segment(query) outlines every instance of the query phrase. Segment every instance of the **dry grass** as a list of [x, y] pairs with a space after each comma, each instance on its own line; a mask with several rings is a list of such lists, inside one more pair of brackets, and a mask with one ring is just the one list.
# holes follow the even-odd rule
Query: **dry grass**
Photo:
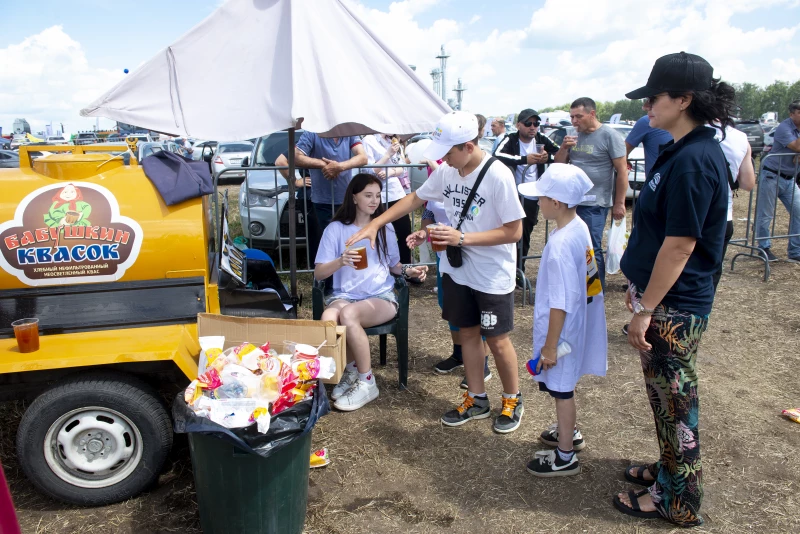
[[[526, 473], [525, 464], [539, 447], [538, 435], [554, 418], [553, 401], [523, 380], [522, 389], [527, 407], [520, 430], [504, 437], [493, 433], [488, 419], [453, 429], [440, 426], [439, 417], [459, 400], [461, 373], [445, 377], [434, 374], [430, 366], [451, 351], [445, 323], [440, 318], [432, 281], [412, 289], [409, 390], [399, 392], [394, 347], [390, 341], [388, 367], [375, 366], [381, 398], [355, 413], [332, 413], [320, 421], [314, 433], [314, 447], [329, 447], [334, 462], [327, 468], [311, 472], [306, 531], [314, 534], [480, 532], [503, 533], [605, 532], [612, 533], [678, 532], [664, 521], [640, 521], [622, 516], [610, 505], [613, 493], [629, 488], [621, 472], [631, 462], [652, 461], [658, 452], [637, 355], [619, 331], [629, 317], [623, 306], [622, 276], [609, 276], [606, 302], [609, 336], [609, 370], [606, 378], [585, 377], [577, 388], [578, 418], [588, 446], [580, 455], [583, 474], [565, 479], [539, 480]], [[706, 525], [693, 532], [800, 532], [796, 486], [800, 481], [800, 426], [781, 418], [779, 410], [800, 404], [796, 373], [800, 318], [797, 302], [800, 265], [774, 263], [771, 281], [761, 283], [761, 263], [743, 260], [733, 273], [726, 267], [708, 329], [702, 341], [699, 358]], [[9, 476], [25, 533], [200, 532], [186, 441], [178, 440], [172, 456], [173, 463], [154, 491], [127, 502], [102, 508], [83, 509], [60, 505], [40, 496], [21, 474], [15, 460], [13, 438], [23, 408], [19, 402], [0, 405], [0, 456]], [[517, 303], [516, 328], [511, 337], [518, 352], [521, 376], [527, 376], [521, 363], [530, 357], [532, 308]], [[494, 377], [487, 385], [494, 406], [499, 405], [500, 381]], [[746, 214], [746, 195], [737, 200], [737, 214]], [[310, 296], [309, 278], [300, 276], [301, 291]], [[305, 298], [301, 316], [310, 317], [310, 298]], [[785, 255], [784, 242], [772, 246], [777, 255]], [[533, 276], [539, 262], [530, 261], [527, 274]], [[534, 231], [541, 247], [543, 224]], [[727, 260], [738, 250], [730, 248]], [[744, 235], [740, 222], [736, 234]]]

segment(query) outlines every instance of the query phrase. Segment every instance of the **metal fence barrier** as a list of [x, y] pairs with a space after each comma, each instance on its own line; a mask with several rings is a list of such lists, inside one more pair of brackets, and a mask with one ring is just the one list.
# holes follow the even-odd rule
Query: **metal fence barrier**
[[[284, 266], [285, 249], [289, 246], [288, 225], [288, 188], [286, 180], [280, 173], [289, 169], [285, 166], [261, 166], [254, 167], [226, 169], [214, 178], [215, 191], [221, 175], [245, 170], [245, 178], [236, 201], [239, 205], [243, 234], [250, 248], [260, 246], [277, 251], [276, 266], [277, 274], [288, 275], [290, 271]], [[302, 232], [298, 232], [297, 244], [305, 248], [306, 268], [298, 269], [296, 273], [313, 273], [313, 260], [310, 256], [308, 221], [317, 219], [308, 215], [313, 208], [308, 189], [303, 189], [302, 202], [297, 204], [296, 216], [298, 225], [302, 225]], [[411, 183], [411, 191], [416, 191], [427, 178], [426, 164], [384, 164], [363, 166], [352, 170], [353, 173], [366, 172], [374, 173], [381, 169], [398, 168], [408, 169]], [[522, 268], [524, 260], [537, 260], [541, 258], [543, 250], [534, 252], [530, 249], [528, 255], [522, 256], [522, 239], [517, 244], [517, 275], [522, 279], [522, 306], [530, 302], [535, 289]], [[633, 168], [629, 172], [629, 182], [633, 191], [634, 206], [639, 189], [644, 184], [645, 176], [639, 165], [644, 160], [630, 159]], [[331, 180], [331, 210], [335, 213], [335, 183]], [[544, 220], [544, 244], [546, 245], [549, 235], [549, 221]], [[416, 211], [410, 214], [412, 231], [416, 226]], [[416, 260], [413, 265], [436, 266], [435, 262], [422, 263]], [[220, 221], [215, 197], [215, 220]], [[264, 228], [254, 236], [253, 230], [260, 230], [253, 223], [259, 224]], [[388, 210], [388, 201], [384, 200], [384, 207]], [[301, 178], [298, 173], [293, 179]], [[324, 229], [320, 228], [320, 238]]]
[[[792, 233], [792, 224], [800, 224], [800, 220], [796, 220], [794, 210], [795, 203], [800, 203], [797, 178], [800, 173], [800, 156], [796, 154], [769, 154], [761, 158], [757, 187], [750, 192], [748, 203], [748, 212], [746, 224], [746, 232], [744, 238], [732, 239], [730, 245], [745, 248], [747, 252], [738, 253], [732, 258], [731, 267], [733, 272], [737, 258], [761, 260], [765, 267], [763, 281], [768, 281], [770, 274], [770, 265], [767, 256], [758, 242], [765, 240], [800, 238], [800, 230]], [[787, 234], [776, 235], [778, 199], [783, 203], [789, 213], [789, 220]], [[765, 173], [776, 174], [765, 167], [765, 163], [770, 160], [775, 160], [775, 166], [782, 170], [787, 167], [793, 170], [787, 175], [785, 171], [783, 176], [774, 176], [774, 197], [770, 182], [766, 181]], [[758, 232], [759, 220], [760, 216], [771, 219], [767, 235]], [[781, 194], [781, 186], [784, 180], [792, 182], [791, 193], [788, 198]], [[771, 213], [760, 212], [759, 208], [770, 201], [774, 204]], [[791, 165], [786, 165], [787, 160], [791, 161]], [[755, 207], [752, 201], [755, 195]]]

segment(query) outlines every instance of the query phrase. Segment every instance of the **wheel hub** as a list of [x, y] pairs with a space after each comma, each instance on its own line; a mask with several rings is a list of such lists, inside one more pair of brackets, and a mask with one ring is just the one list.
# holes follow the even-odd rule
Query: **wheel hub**
[[127, 477], [140, 462], [142, 450], [142, 440], [138, 429], [123, 415], [113, 410], [105, 408], [87, 408], [73, 411], [63, 416], [53, 423], [47, 433], [44, 444], [47, 463], [56, 475], [63, 480], [79, 487], [93, 488], [106, 487], [117, 483]]

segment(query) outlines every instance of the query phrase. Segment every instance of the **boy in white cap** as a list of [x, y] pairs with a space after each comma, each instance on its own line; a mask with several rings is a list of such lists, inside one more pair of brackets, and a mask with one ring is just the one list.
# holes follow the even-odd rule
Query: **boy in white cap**
[[[495, 361], [503, 388], [502, 409], [494, 423], [494, 431], [507, 434], [518, 428], [523, 412], [522, 398], [519, 392], [517, 355], [508, 335], [513, 329], [516, 245], [522, 234], [522, 223], [525, 213], [519, 201], [512, 172], [504, 165], [480, 149], [478, 123], [474, 114], [458, 111], [445, 115], [438, 123], [431, 143], [422, 156], [427, 160], [444, 162], [417, 191], [409, 194], [349, 239], [348, 244], [368, 237], [374, 243], [376, 232], [382, 226], [422, 206], [425, 201], [443, 202], [448, 221], [454, 226], [438, 226], [429, 230], [433, 245], [448, 245], [451, 250], [442, 255], [440, 263], [444, 295], [442, 317], [460, 328], [463, 359], [468, 388], [461, 405], [443, 415], [441, 422], [448, 426], [459, 426], [471, 420], [489, 418], [491, 411], [484, 383], [484, 352], [481, 334], [485, 337]], [[451, 254], [456, 264], [460, 253], [461, 266], [452, 265]], [[474, 198], [468, 198], [474, 189]]]
[[[527, 466], [529, 472], [540, 477], [568, 476], [580, 473], [580, 467], [575, 451], [582, 449], [585, 444], [576, 424], [575, 386], [581, 376], [587, 373], [605, 377], [607, 365], [607, 337], [603, 294], [589, 229], [576, 214], [576, 205], [592, 199], [584, 196], [594, 186], [584, 171], [572, 164], [553, 163], [538, 181], [518, 185], [519, 192], [526, 197], [539, 197], [540, 209], [545, 219], [555, 221], [557, 227], [551, 233], [542, 255], [536, 285], [533, 333], [533, 358], [528, 371], [540, 373], [534, 376], [541, 391], [547, 392], [555, 399], [557, 423], [541, 434], [541, 441], [558, 449], [538, 451]], [[530, 368], [536, 359], [535, 370]]]

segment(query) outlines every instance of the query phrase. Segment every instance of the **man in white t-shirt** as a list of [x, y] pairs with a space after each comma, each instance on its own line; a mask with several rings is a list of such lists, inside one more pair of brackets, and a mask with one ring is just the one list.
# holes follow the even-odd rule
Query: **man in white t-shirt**
[[[444, 295], [443, 318], [460, 328], [464, 364], [468, 387], [462, 405], [442, 416], [442, 423], [448, 426], [459, 426], [473, 419], [488, 418], [491, 412], [483, 378], [484, 353], [480, 335], [484, 335], [494, 357], [503, 386], [502, 412], [494, 422], [494, 430], [502, 434], [518, 429], [524, 409], [519, 391], [517, 355], [508, 334], [513, 330], [516, 242], [521, 238], [524, 213], [516, 191], [514, 177], [509, 169], [497, 160], [486, 171], [460, 228], [443, 226], [432, 229], [431, 240], [434, 245], [447, 245], [461, 252], [463, 263], [460, 267], [453, 267], [445, 254], [441, 259]], [[457, 225], [469, 194], [490, 158], [478, 145], [479, 131], [476, 116], [461, 110], [446, 115], [439, 121], [423, 157], [434, 162], [440, 159], [444, 162], [417, 191], [407, 196], [348, 240], [348, 244], [367, 237], [374, 243], [376, 232], [382, 226], [422, 206], [425, 201], [443, 202], [448, 219], [453, 226]]]
[[[402, 147], [395, 136], [387, 134], [366, 135], [362, 140], [369, 165], [403, 164], [405, 159], [402, 151]], [[384, 183], [382, 191], [382, 202], [387, 203], [390, 208], [395, 202], [404, 197], [406, 193], [400, 180], [406, 172], [404, 167], [390, 167], [378, 169], [364, 169], [364, 171], [378, 176]], [[394, 224], [398, 241], [402, 244], [400, 248], [400, 261], [405, 264], [412, 263], [411, 250], [405, 245], [406, 239], [412, 230], [410, 217], [406, 215], [398, 219]]]
[[[750, 144], [745, 133], [731, 126], [726, 126], [724, 140], [721, 129], [708, 125], [716, 130], [715, 139], [719, 142], [729, 166], [733, 182], [738, 183], [741, 190], [751, 191], [755, 185], [756, 179]], [[728, 196], [727, 224], [723, 249], [723, 260], [728, 246], [733, 234], [733, 192], [729, 187]], [[724, 260], [720, 265], [718, 270], [713, 276], [714, 289], [716, 289], [722, 275]]]

